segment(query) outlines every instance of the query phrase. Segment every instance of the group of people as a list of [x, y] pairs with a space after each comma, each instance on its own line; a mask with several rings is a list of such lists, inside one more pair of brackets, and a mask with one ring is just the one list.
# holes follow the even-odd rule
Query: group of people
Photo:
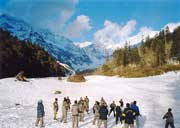
[[[75, 101], [73, 105], [72, 106], [72, 110], [71, 107], [71, 99], [70, 101], [69, 97], [64, 97], [64, 99], [62, 105], [62, 115], [61, 122], [67, 123], [67, 115], [68, 111], [70, 111], [71, 109], [74, 124], [72, 125], [77, 125], [76, 121], [77, 122], [78, 121], [77, 117], [78, 119], [78, 115], [79, 117], [79, 121], [83, 121], [82, 122], [84, 121], [85, 113], [86, 111], [89, 115], [89, 98], [86, 96], [83, 100], [82, 96], [79, 101]], [[59, 99], [55, 98], [55, 102], [53, 103], [54, 113], [54, 120], [57, 120], [56, 116], [58, 111], [58, 104], [57, 100]]]
[[[124, 105], [124, 103], [122, 99], [120, 100], [118, 104], [116, 104], [114, 100], [109, 106], [110, 110], [108, 109], [108, 105], [104, 98], [102, 97], [100, 101], [95, 101], [95, 103], [93, 106], [93, 110], [94, 118], [92, 122], [93, 125], [97, 125], [98, 128], [101, 128], [102, 124], [104, 127], [102, 128], [107, 128], [108, 117], [112, 115], [111, 114], [112, 112], [115, 119], [115, 123], [118, 124], [119, 120], [121, 124], [124, 124], [124, 128], [134, 128], [135, 123], [136, 123], [136, 127], [139, 128], [139, 116], [141, 116], [139, 109], [139, 108], [136, 101], [134, 101], [131, 103], [126, 103], [126, 105]], [[82, 122], [84, 121], [85, 113], [89, 114], [89, 99], [87, 96], [84, 98], [81, 97], [79, 101], [75, 100], [72, 106], [71, 105], [71, 101], [68, 97], [64, 97], [64, 99], [62, 105], [62, 116], [60, 121], [64, 123], [67, 123], [67, 113], [71, 111], [72, 115], [72, 128], [78, 128], [79, 121]], [[40, 122], [40, 127], [44, 126], [43, 118], [45, 114], [43, 105], [42, 100], [39, 100], [38, 103], [37, 112], [37, 116], [36, 125], [37, 127]], [[163, 119], [167, 119], [166, 120], [165, 128], [169, 128], [168, 127], [170, 124], [171, 128], [175, 128], [174, 125], [174, 120], [171, 107], [169, 108], [167, 113], [163, 116]], [[57, 114], [59, 110], [58, 100], [56, 97], [55, 100], [53, 104], [54, 114], [53, 120], [57, 120]]]
[[97, 100], [93, 107], [94, 116], [93, 125], [95, 125], [97, 121], [97, 124], [98, 128], [100, 128], [103, 122], [104, 128], [107, 128], [107, 120], [108, 118], [111, 114], [113, 111], [113, 116], [115, 117], [115, 121], [117, 125], [118, 124], [119, 119], [121, 124], [125, 123], [124, 124], [124, 128], [134, 128], [134, 120], [136, 120], [136, 126], [139, 127], [138, 115], [139, 117], [140, 115], [139, 108], [136, 104], [136, 101], [135, 101], [131, 104], [127, 103], [125, 107], [124, 108], [124, 103], [122, 99], [119, 102], [117, 106], [115, 103], [115, 101], [113, 101], [110, 105], [110, 111], [108, 110], [108, 106], [105, 100], [102, 98], [100, 102], [98, 101]]

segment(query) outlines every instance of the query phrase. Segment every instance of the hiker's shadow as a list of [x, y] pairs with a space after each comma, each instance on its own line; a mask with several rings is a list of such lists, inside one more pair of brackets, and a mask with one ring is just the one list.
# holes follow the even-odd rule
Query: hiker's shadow
[[144, 126], [146, 121], [146, 117], [147, 116], [143, 115], [139, 117], [139, 128], [144, 128]]
[[116, 124], [115, 120], [116, 122], [116, 118], [114, 116], [110, 116], [108, 119], [108, 128], [111, 128], [115, 126]]
[[[112, 128], [112, 127], [116, 126], [116, 121], [115, 123], [116, 119], [114, 116], [110, 116], [108, 119], [108, 128]], [[146, 120], [146, 116], [143, 115], [139, 117], [139, 128], [144, 128], [144, 127]], [[135, 124], [135, 128], [137, 128], [136, 123]], [[118, 128], [119, 128], [119, 124], [118, 123]], [[119, 123], [120, 123], [120, 122], [119, 121]]]
[[84, 122], [81, 123], [83, 124], [80, 124], [80, 127], [83, 127], [91, 123], [92, 123], [93, 118], [94, 116], [93, 112], [93, 108], [92, 107], [89, 111], [89, 114], [86, 114], [86, 116]]

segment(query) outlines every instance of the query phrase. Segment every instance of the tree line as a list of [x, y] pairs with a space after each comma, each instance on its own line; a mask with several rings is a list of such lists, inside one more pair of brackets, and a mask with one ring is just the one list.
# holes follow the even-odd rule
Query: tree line
[[169, 29], [167, 26], [165, 30], [159, 31], [161, 32], [154, 37], [155, 38], [151, 38], [147, 37], [144, 41], [143, 39], [141, 43], [139, 46], [130, 46], [130, 43], [126, 42], [124, 47], [117, 50], [113, 53], [113, 60], [115, 64], [115, 65], [120, 66], [118, 65], [128, 66], [129, 64], [142, 65], [160, 66], [166, 64], [170, 58], [176, 58], [177, 61], [180, 61], [180, 26], [176, 29], [175, 29], [173, 33], [170, 33]]
[[10, 77], [15, 76], [18, 72], [23, 71], [24, 71], [27, 76], [30, 77], [40, 77], [59, 76], [63, 76], [65, 75], [65, 71], [64, 67], [60, 66], [53, 57], [48, 54], [45, 50], [36, 44], [32, 44], [31, 42], [23, 41], [18, 40], [17, 38], [12, 36], [9, 32], [0, 29], [0, 78]]
[[126, 42], [124, 46], [125, 47], [120, 48], [115, 51], [114, 52], [111, 59], [110, 59], [96, 71], [100, 72], [100, 68], [102, 72], [110, 71], [123, 69], [129, 67], [141, 67], [141, 68], [149, 66], [150, 67], [160, 67], [166, 65], [172, 65], [180, 63], [180, 26], [179, 26], [172, 32], [171, 33], [168, 27], [167, 27], [161, 31], [152, 38], [149, 37], [149, 36], [142, 40], [139, 44], [132, 46], [131, 47], [130, 42]]

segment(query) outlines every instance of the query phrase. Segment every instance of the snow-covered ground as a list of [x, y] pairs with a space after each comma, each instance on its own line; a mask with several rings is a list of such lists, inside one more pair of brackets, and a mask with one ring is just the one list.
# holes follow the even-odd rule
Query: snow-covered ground
[[[162, 120], [162, 117], [169, 107], [172, 107], [175, 119], [175, 124], [176, 128], [180, 128], [180, 72], [170, 72], [163, 75], [151, 77], [143, 78], [120, 78], [116, 77], [94, 76], [86, 76], [87, 82], [83, 83], [74, 83], [66, 82], [66, 80], [61, 80], [61, 81], [56, 78], [52, 78], [30, 79], [30, 82], [23, 82], [15, 81], [14, 82], [15, 78], [8, 78], [0, 80], [0, 128], [35, 128], [34, 124], [36, 119], [36, 108], [38, 99], [42, 99], [45, 107], [45, 128], [71, 128], [71, 112], [68, 113], [68, 123], [66, 124], [61, 123], [58, 121], [53, 121], [53, 111], [52, 104], [55, 97], [59, 98], [59, 105], [61, 106], [62, 100], [64, 96], [69, 96], [71, 99], [73, 101], [80, 98], [81, 96], [85, 97], [87, 95], [90, 99], [91, 114], [85, 116], [85, 122], [80, 123], [80, 128], [97, 128], [97, 126], [93, 126], [92, 123], [93, 116], [92, 111], [92, 107], [95, 100], [99, 100], [102, 96], [106, 99], [109, 104], [114, 100], [118, 102], [120, 98], [123, 98], [125, 102], [130, 102], [136, 100], [139, 106], [142, 115], [141, 120], [141, 128], [160, 128], [164, 127], [164, 120]], [[108, 128], [121, 128], [121, 125], [115, 126], [115, 119], [111, 116], [108, 120]], [[53, 92], [56, 90], [61, 90], [62, 94], [56, 96]], [[58, 115], [59, 119], [61, 115], [61, 107]], [[18, 102], [19, 106], [15, 106]]]

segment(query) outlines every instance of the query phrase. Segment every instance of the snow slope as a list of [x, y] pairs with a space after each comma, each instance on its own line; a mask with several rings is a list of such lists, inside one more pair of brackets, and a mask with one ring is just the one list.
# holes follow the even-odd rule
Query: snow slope
[[[1, 14], [3, 15], [0, 15], [0, 27], [4, 30], [8, 31], [14, 36], [21, 40], [30, 41], [33, 43], [37, 44], [44, 48], [49, 54], [53, 56], [59, 61], [63, 63], [67, 64], [72, 67], [77, 71], [81, 71], [83, 70], [96, 68], [105, 61], [105, 60], [104, 56], [97, 51], [92, 52], [92, 53], [87, 55], [86, 50], [88, 50], [75, 45], [72, 41], [65, 37], [54, 33], [49, 31], [48, 29], [40, 29], [32, 27], [31, 25], [27, 23], [22, 20], [17, 19], [14, 17], [5, 14]], [[96, 56], [101, 57], [102, 61], [97, 61], [98, 58]]]
[[[163, 114], [167, 111], [168, 107], [172, 107], [175, 119], [176, 128], [180, 128], [180, 108], [179, 110], [180, 102], [180, 72], [170, 72], [163, 75], [144, 78], [120, 78], [116, 77], [94, 76], [86, 76], [87, 82], [83, 83], [74, 83], [66, 82], [65, 78], [61, 81], [57, 80], [57, 78], [50, 78], [30, 79], [30, 82], [24, 82], [14, 81], [15, 78], [8, 78], [0, 80], [0, 128], [34, 128], [34, 124], [36, 119], [36, 103], [39, 98], [43, 99], [46, 113], [45, 120], [45, 128], [71, 128], [71, 113], [68, 113], [68, 123], [64, 124], [53, 120], [53, 111], [52, 104], [55, 97], [59, 97], [59, 105], [61, 106], [62, 100], [64, 96], [69, 96], [73, 100], [78, 99], [82, 96], [89, 96], [90, 100], [90, 107], [92, 108], [95, 100], [99, 100], [102, 96], [106, 99], [109, 104], [113, 100], [117, 101], [121, 98], [123, 98], [125, 102], [130, 102], [134, 100], [137, 100], [142, 115], [141, 120], [141, 128], [160, 128], [164, 127], [164, 120], [162, 120]], [[90, 114], [86, 115], [85, 122], [80, 124], [80, 128], [97, 128], [97, 126], [93, 126], [92, 123], [93, 116], [92, 109]], [[121, 125], [115, 126], [115, 119], [111, 116], [108, 120], [108, 128], [121, 128]], [[52, 93], [56, 90], [61, 90], [63, 94], [55, 95]], [[61, 115], [61, 107], [58, 116], [59, 118]], [[20, 104], [19, 106], [15, 106], [16, 102]]]

